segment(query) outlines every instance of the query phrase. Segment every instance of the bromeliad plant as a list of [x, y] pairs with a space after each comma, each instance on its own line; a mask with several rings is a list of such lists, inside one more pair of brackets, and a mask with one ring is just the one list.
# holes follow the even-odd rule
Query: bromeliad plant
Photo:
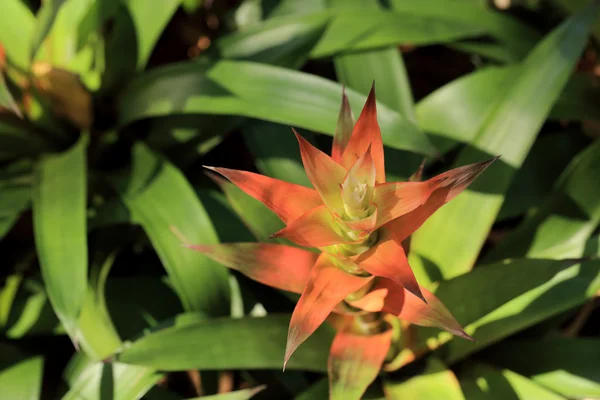
[[241, 243], [188, 246], [261, 283], [280, 289], [301, 294], [291, 319], [283, 364], [284, 368], [293, 353], [333, 312], [342, 316], [331, 319], [338, 331], [331, 348], [328, 366], [331, 398], [358, 399], [375, 379], [385, 360], [393, 358], [399, 346], [392, 346], [392, 331], [390, 323], [396, 318], [418, 325], [441, 328], [466, 339], [471, 339], [443, 304], [430, 292], [418, 284], [406, 257], [407, 239], [437, 210], [471, 184], [496, 158], [454, 169], [422, 182], [386, 182], [383, 145], [377, 119], [375, 91], [373, 86], [356, 125], [344, 92], [331, 155], [321, 152], [296, 132], [305, 170], [315, 189], [308, 188], [250, 172], [214, 167], [206, 167], [224, 176], [249, 195], [262, 202], [282, 219], [287, 227], [273, 234], [271, 238], [285, 238], [300, 246], [319, 249], [318, 253], [289, 245], [268, 243]]

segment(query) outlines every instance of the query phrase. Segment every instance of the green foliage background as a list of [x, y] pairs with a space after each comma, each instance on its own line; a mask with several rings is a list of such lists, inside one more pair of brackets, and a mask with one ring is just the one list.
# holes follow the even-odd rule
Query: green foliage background
[[[598, 297], [600, 286], [600, 191], [599, 92], [596, 60], [600, 3], [583, 0], [514, 0], [505, 12], [482, 0], [156, 0], [3, 0], [0, 4], [0, 395], [1, 399], [184, 399], [204, 394], [219, 399], [246, 399], [256, 394], [245, 387], [268, 386], [253, 398], [322, 399], [327, 397], [326, 363], [333, 330], [324, 325], [292, 358], [285, 373], [280, 372], [290, 314], [296, 298], [252, 282], [201, 255], [181, 248], [181, 242], [204, 243], [264, 240], [283, 225], [274, 214], [231, 184], [220, 190], [203, 174], [202, 164], [254, 170], [273, 177], [309, 186], [290, 126], [300, 129], [313, 143], [327, 149], [333, 136], [343, 84], [356, 116], [374, 79], [377, 83], [378, 105], [389, 180], [405, 180], [427, 156], [426, 174], [502, 155], [468, 190], [438, 212], [412, 238], [410, 261], [420, 283], [434, 291], [477, 342], [466, 342], [434, 329], [415, 328], [415, 346], [424, 356], [410, 364], [408, 352], [395, 361], [406, 366], [381, 375], [384, 391], [374, 384], [365, 399], [600, 399], [600, 339]], [[219, 378], [230, 377], [234, 392], [217, 395]]]

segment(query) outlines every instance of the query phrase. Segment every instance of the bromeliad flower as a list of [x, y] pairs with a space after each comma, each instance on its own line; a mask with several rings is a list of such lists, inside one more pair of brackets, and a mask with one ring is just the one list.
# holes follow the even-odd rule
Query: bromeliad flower
[[329, 367], [331, 397], [335, 398], [343, 392], [343, 399], [360, 398], [367, 386], [376, 378], [391, 345], [391, 331], [380, 316], [389, 314], [414, 324], [438, 327], [465, 338], [470, 338], [442, 303], [430, 292], [419, 286], [409, 265], [402, 243], [438, 209], [465, 189], [494, 159], [454, 169], [422, 182], [385, 182], [383, 144], [376, 114], [375, 92], [373, 87], [355, 126], [347, 98], [344, 93], [331, 156], [320, 151], [294, 131], [298, 140], [305, 170], [315, 189], [304, 187], [250, 172], [214, 167], [207, 167], [225, 177], [249, 195], [262, 202], [282, 219], [286, 227], [271, 236], [287, 239], [301, 246], [320, 249], [319, 253], [281, 244], [248, 243], [190, 246], [223, 264], [269, 286], [301, 294], [291, 318], [284, 361], [284, 367], [295, 350], [334, 312], [357, 317], [342, 319], [350, 322], [340, 327], [331, 349]]

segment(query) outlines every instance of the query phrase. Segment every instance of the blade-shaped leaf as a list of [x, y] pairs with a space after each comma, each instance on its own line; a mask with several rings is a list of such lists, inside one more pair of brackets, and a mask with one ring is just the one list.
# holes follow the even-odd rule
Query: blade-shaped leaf
[[23, 71], [28, 70], [30, 62], [30, 53], [32, 37], [35, 27], [36, 22], [35, 17], [26, 4], [21, 0], [7, 0], [2, 3], [3, 11], [3, 22], [0, 26], [0, 42], [5, 49], [8, 60]]
[[583, 256], [586, 245], [586, 241], [594, 231], [600, 221], [600, 192], [596, 184], [597, 178], [600, 173], [600, 142], [596, 141], [574, 159], [558, 181], [554, 191], [548, 199], [541, 205], [539, 209], [514, 231], [509, 234], [505, 239], [486, 256], [485, 260], [494, 261], [510, 257], [551, 258], [574, 258]]
[[501, 162], [497, 162], [468, 190], [430, 218], [414, 236], [411, 243], [411, 265], [419, 271], [419, 275], [425, 275], [425, 264], [435, 266], [444, 278], [457, 276], [470, 270], [496, 217], [515, 170], [520, 167], [527, 154], [553, 103], [557, 99], [585, 45], [588, 33], [600, 9], [600, 3], [594, 2], [550, 33], [529, 55], [522, 65], [519, 73], [501, 102], [490, 115], [472, 143], [462, 151], [456, 161], [457, 166], [480, 160], [483, 155], [502, 155]]
[[229, 314], [229, 295], [228, 272], [224, 267], [200, 254], [182, 248], [181, 239], [191, 243], [217, 243], [218, 239], [208, 215], [185, 176], [172, 165], [162, 160], [144, 145], [138, 142], [134, 148], [134, 165], [128, 188], [124, 193], [124, 199], [134, 219], [140, 223], [148, 235], [168, 274], [186, 310], [201, 311], [217, 315]]
[[487, 366], [479, 364], [475, 364], [463, 372], [460, 377], [460, 384], [467, 399], [472, 400], [509, 400], [525, 399], [548, 400], [564, 400], [564, 398], [540, 386], [528, 379], [516, 373], [509, 370], [500, 370]]
[[[156, 69], [141, 76], [124, 92], [119, 105], [120, 123], [125, 124], [144, 118], [162, 116], [174, 113], [193, 114], [207, 113], [240, 115], [272, 121], [334, 135], [342, 87], [337, 83], [309, 74], [266, 65], [246, 62], [220, 61], [211, 66], [203, 66], [197, 63], [184, 63]], [[384, 143], [395, 148], [409, 150], [423, 154], [430, 154], [435, 151], [424, 134], [419, 132], [411, 122], [382, 104], [378, 104], [378, 116]], [[358, 107], [364, 105], [365, 97], [348, 89], [350, 104]]]
[[91, 400], [101, 400], [108, 397], [115, 400], [136, 400], [141, 398], [162, 376], [161, 374], [145, 367], [115, 363], [94, 362], [84, 359], [79, 367], [78, 374], [74, 375], [70, 382], [70, 389], [62, 398], [62, 400], [78, 400], [82, 399]]
[[[451, 82], [435, 91], [420, 101], [415, 108], [420, 127], [425, 131], [432, 133], [436, 144], [441, 152], [447, 152], [458, 143], [470, 143], [477, 135], [511, 88], [511, 83], [517, 78], [522, 68], [518, 65], [502, 67], [489, 67], [481, 69]], [[561, 94], [554, 104], [548, 117], [552, 119], [596, 119], [600, 111], [597, 104], [600, 94], [594, 87], [590, 78], [583, 75], [574, 75], [563, 89]]]
[[507, 336], [579, 305], [595, 295], [600, 286], [600, 261], [590, 261], [579, 264], [574, 261], [537, 260], [518, 259], [477, 268], [469, 273], [451, 280], [440, 283], [435, 294], [465, 327], [465, 331], [477, 341], [472, 343], [464, 340], [452, 340], [451, 334], [434, 332], [425, 328], [417, 328], [418, 337], [415, 346], [404, 350], [400, 357], [404, 363], [430, 350], [446, 344], [442, 353], [444, 362], [453, 363]]
[[33, 216], [35, 240], [42, 274], [50, 301], [56, 313], [72, 339], [76, 342], [76, 327], [80, 311], [86, 295], [88, 259], [87, 246], [86, 211], [87, 190], [86, 159], [87, 137], [83, 136], [78, 143], [64, 153], [48, 156], [41, 160], [35, 171], [33, 190]]
[[30, 46], [31, 50], [30, 58], [33, 60], [37, 52], [53, 25], [58, 13], [65, 2], [65, 0], [45, 0], [41, 6], [36, 17], [36, 22], [34, 30], [32, 34], [32, 41]]
[[600, 340], [592, 338], [553, 338], [541, 340], [510, 340], [493, 347], [487, 354], [494, 363], [529, 377], [535, 382], [569, 398], [600, 398], [600, 385], [596, 360], [600, 357]]
[[465, 400], [459, 383], [454, 373], [445, 366], [442, 362], [433, 357], [428, 359], [427, 365], [424, 371], [417, 376], [413, 377], [401, 382], [397, 382], [387, 379], [384, 382], [384, 389], [387, 400], [418, 399], [433, 399], [443, 393], [444, 399], [453, 400]]
[[[164, 370], [177, 370], [198, 369], [203, 370], [226, 369], [281, 369], [290, 315], [269, 315], [261, 318], [250, 318], [232, 319], [224, 318], [194, 323], [180, 327], [168, 328], [150, 334], [136, 341], [117, 357], [120, 362], [142, 365]], [[326, 371], [327, 358], [330, 344], [333, 338], [333, 333], [329, 327], [323, 327], [313, 334], [311, 338], [301, 346], [287, 365], [287, 369], [297, 369], [322, 372]]]
[[0, 114], [0, 141], [2, 145], [0, 148], [0, 160], [9, 160], [20, 157], [31, 156], [38, 154], [45, 150], [51, 150], [52, 148], [49, 142], [43, 138], [43, 134], [29, 123], [25, 121], [19, 120], [15, 117], [4, 114]]
[[18, 349], [3, 343], [0, 346], [0, 377], [0, 392], [4, 398], [11, 399], [36, 400], [40, 398], [41, 393], [43, 369], [44, 359], [40, 356], [28, 356], [21, 353]]

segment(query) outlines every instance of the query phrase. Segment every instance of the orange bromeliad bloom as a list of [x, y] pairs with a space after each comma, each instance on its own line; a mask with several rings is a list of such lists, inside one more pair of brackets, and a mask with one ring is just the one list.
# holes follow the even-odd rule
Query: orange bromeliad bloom
[[[385, 182], [384, 150], [376, 113], [375, 93], [373, 88], [355, 126], [347, 99], [344, 93], [331, 156], [320, 151], [294, 131], [298, 140], [305, 170], [315, 189], [308, 188], [250, 172], [222, 168], [208, 167], [222, 175], [249, 195], [262, 202], [282, 219], [286, 227], [271, 236], [288, 239], [301, 246], [320, 249], [319, 253], [281, 244], [246, 243], [188, 246], [261, 283], [301, 295], [291, 319], [287, 341], [284, 366], [292, 354], [326, 319], [333, 311], [341, 313], [385, 313], [418, 325], [439, 327], [459, 336], [470, 338], [442, 303], [430, 292], [419, 286], [408, 262], [402, 243], [438, 209], [465, 189], [494, 159], [457, 168], [422, 182]], [[353, 376], [357, 399], [376, 377], [391, 345], [391, 330], [365, 334], [349, 328], [338, 331], [332, 345], [329, 366], [332, 396], [336, 389], [336, 381], [344, 379], [345, 363], [362, 364], [361, 376]]]

